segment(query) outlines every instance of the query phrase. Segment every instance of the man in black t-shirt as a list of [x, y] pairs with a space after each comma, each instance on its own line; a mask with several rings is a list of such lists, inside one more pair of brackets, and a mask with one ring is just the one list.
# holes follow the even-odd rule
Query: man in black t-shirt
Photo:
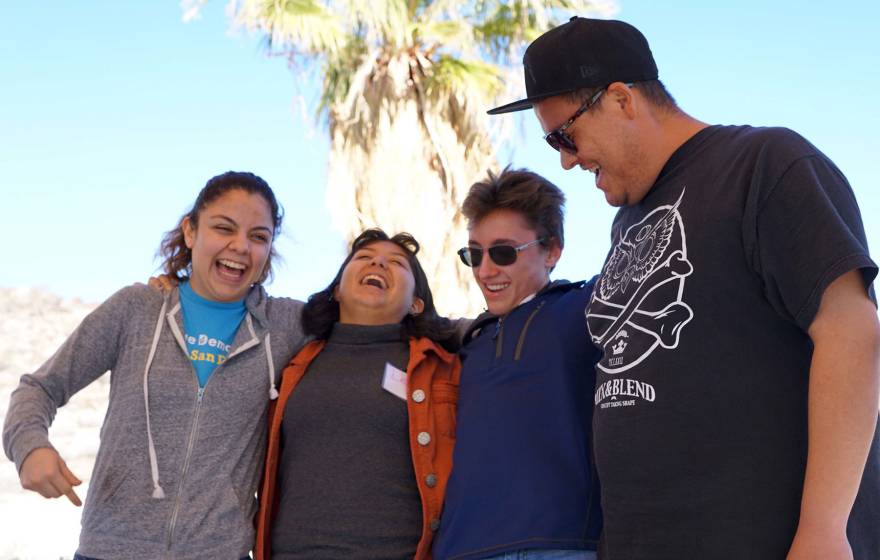
[[683, 113], [661, 83], [648, 43], [639, 31], [624, 22], [574, 18], [533, 41], [524, 55], [527, 98], [492, 110], [492, 114], [533, 108], [551, 146], [560, 152], [562, 167], [592, 171], [609, 204], [620, 207], [612, 229], [612, 246], [586, 312], [591, 341], [603, 350], [595, 388], [594, 442], [606, 521], [600, 557], [607, 559], [880, 559], [880, 442], [877, 431], [880, 384], [880, 332], [872, 283], [878, 268], [869, 256], [860, 213], [851, 188], [837, 167], [805, 139], [788, 129], [710, 126]]

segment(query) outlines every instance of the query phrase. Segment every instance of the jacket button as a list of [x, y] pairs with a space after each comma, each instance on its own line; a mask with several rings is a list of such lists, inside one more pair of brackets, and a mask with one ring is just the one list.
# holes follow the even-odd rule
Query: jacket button
[[429, 433], [422, 431], [417, 436], [417, 440], [419, 444], [423, 446], [427, 446], [431, 441], [431, 437]]
[[413, 391], [412, 396], [413, 401], [417, 403], [420, 403], [424, 401], [426, 397], [426, 395], [424, 391], [420, 389], [416, 389], [418, 390]]
[[430, 520], [429, 527], [432, 532], [435, 532], [439, 529], [440, 525], [440, 520], [435, 518]]
[[430, 488], [432, 488], [436, 486], [437, 482], [437, 476], [433, 473], [429, 473], [425, 478], [425, 484]]

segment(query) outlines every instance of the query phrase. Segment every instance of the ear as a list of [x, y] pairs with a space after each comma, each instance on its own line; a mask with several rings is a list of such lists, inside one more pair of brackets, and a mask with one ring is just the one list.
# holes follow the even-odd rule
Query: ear
[[622, 82], [615, 82], [608, 86], [606, 94], [610, 97], [616, 108], [623, 112], [628, 118], [632, 119], [637, 116], [640, 108], [637, 98], [631, 88]]
[[185, 216], [181, 222], [180, 227], [184, 237], [185, 244], [188, 249], [192, 249], [194, 245], [196, 235], [195, 230], [189, 216]]
[[424, 310], [424, 302], [421, 298], [413, 297], [412, 303], [410, 307], [410, 314], [415, 316], [421, 314]]
[[558, 261], [561, 258], [562, 248], [555, 237], [551, 239], [550, 244], [546, 251], [545, 262], [545, 267], [549, 270], [555, 267]]

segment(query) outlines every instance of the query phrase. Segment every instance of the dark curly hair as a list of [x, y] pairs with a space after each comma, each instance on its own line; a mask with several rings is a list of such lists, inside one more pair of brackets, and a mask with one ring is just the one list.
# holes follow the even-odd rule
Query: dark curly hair
[[[191, 276], [192, 252], [186, 245], [181, 225], [184, 219], [188, 218], [193, 227], [197, 227], [200, 213], [211, 203], [227, 192], [236, 189], [260, 196], [266, 201], [271, 213], [273, 224], [273, 241], [280, 231], [283, 218], [283, 210], [267, 182], [253, 173], [228, 171], [228, 172], [212, 177], [198, 195], [191, 209], [180, 218], [178, 226], [164, 234], [158, 253], [163, 258], [162, 269], [164, 273], [183, 282]], [[272, 263], [278, 256], [272, 245], [266, 267], [258, 281], [260, 284], [272, 276]]]
[[320, 339], [327, 339], [340, 317], [339, 303], [332, 296], [341, 279], [344, 270], [357, 251], [375, 242], [386, 241], [393, 243], [402, 249], [407, 257], [415, 280], [414, 295], [424, 301], [424, 310], [416, 315], [407, 314], [401, 322], [405, 336], [418, 338], [425, 337], [442, 346], [451, 353], [458, 350], [458, 342], [453, 322], [446, 318], [439, 316], [436, 310], [427, 277], [416, 256], [421, 246], [410, 233], [399, 233], [391, 237], [380, 228], [371, 228], [361, 233], [352, 243], [349, 252], [331, 283], [324, 289], [310, 296], [304, 308], [301, 320], [305, 333]]

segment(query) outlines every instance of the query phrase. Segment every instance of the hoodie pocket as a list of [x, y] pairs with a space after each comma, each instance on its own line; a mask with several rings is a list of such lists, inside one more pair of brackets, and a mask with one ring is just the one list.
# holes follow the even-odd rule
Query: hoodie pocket
[[197, 550], [200, 546], [209, 549], [220, 543], [233, 549], [229, 553], [234, 555], [239, 553], [237, 547], [253, 542], [254, 530], [252, 519], [245, 510], [243, 498], [233, 484], [228, 474], [219, 474], [199, 481], [198, 488], [190, 487], [180, 502], [186, 506], [181, 508], [174, 536], [175, 545], [184, 546], [180, 543], [187, 543], [186, 549]]
[[112, 466], [107, 468], [99, 480], [94, 478], [91, 482], [94, 488], [93, 495], [93, 502], [96, 504], [106, 504], [112, 501], [119, 491], [129, 475], [129, 469], [122, 467], [116, 467]]
[[111, 466], [90, 481], [91, 486], [82, 519], [83, 534], [100, 535], [122, 541], [148, 540], [162, 534], [162, 512], [168, 500], [154, 500], [151, 496], [151, 486], [145, 478], [140, 484], [132, 470], [122, 466]]

